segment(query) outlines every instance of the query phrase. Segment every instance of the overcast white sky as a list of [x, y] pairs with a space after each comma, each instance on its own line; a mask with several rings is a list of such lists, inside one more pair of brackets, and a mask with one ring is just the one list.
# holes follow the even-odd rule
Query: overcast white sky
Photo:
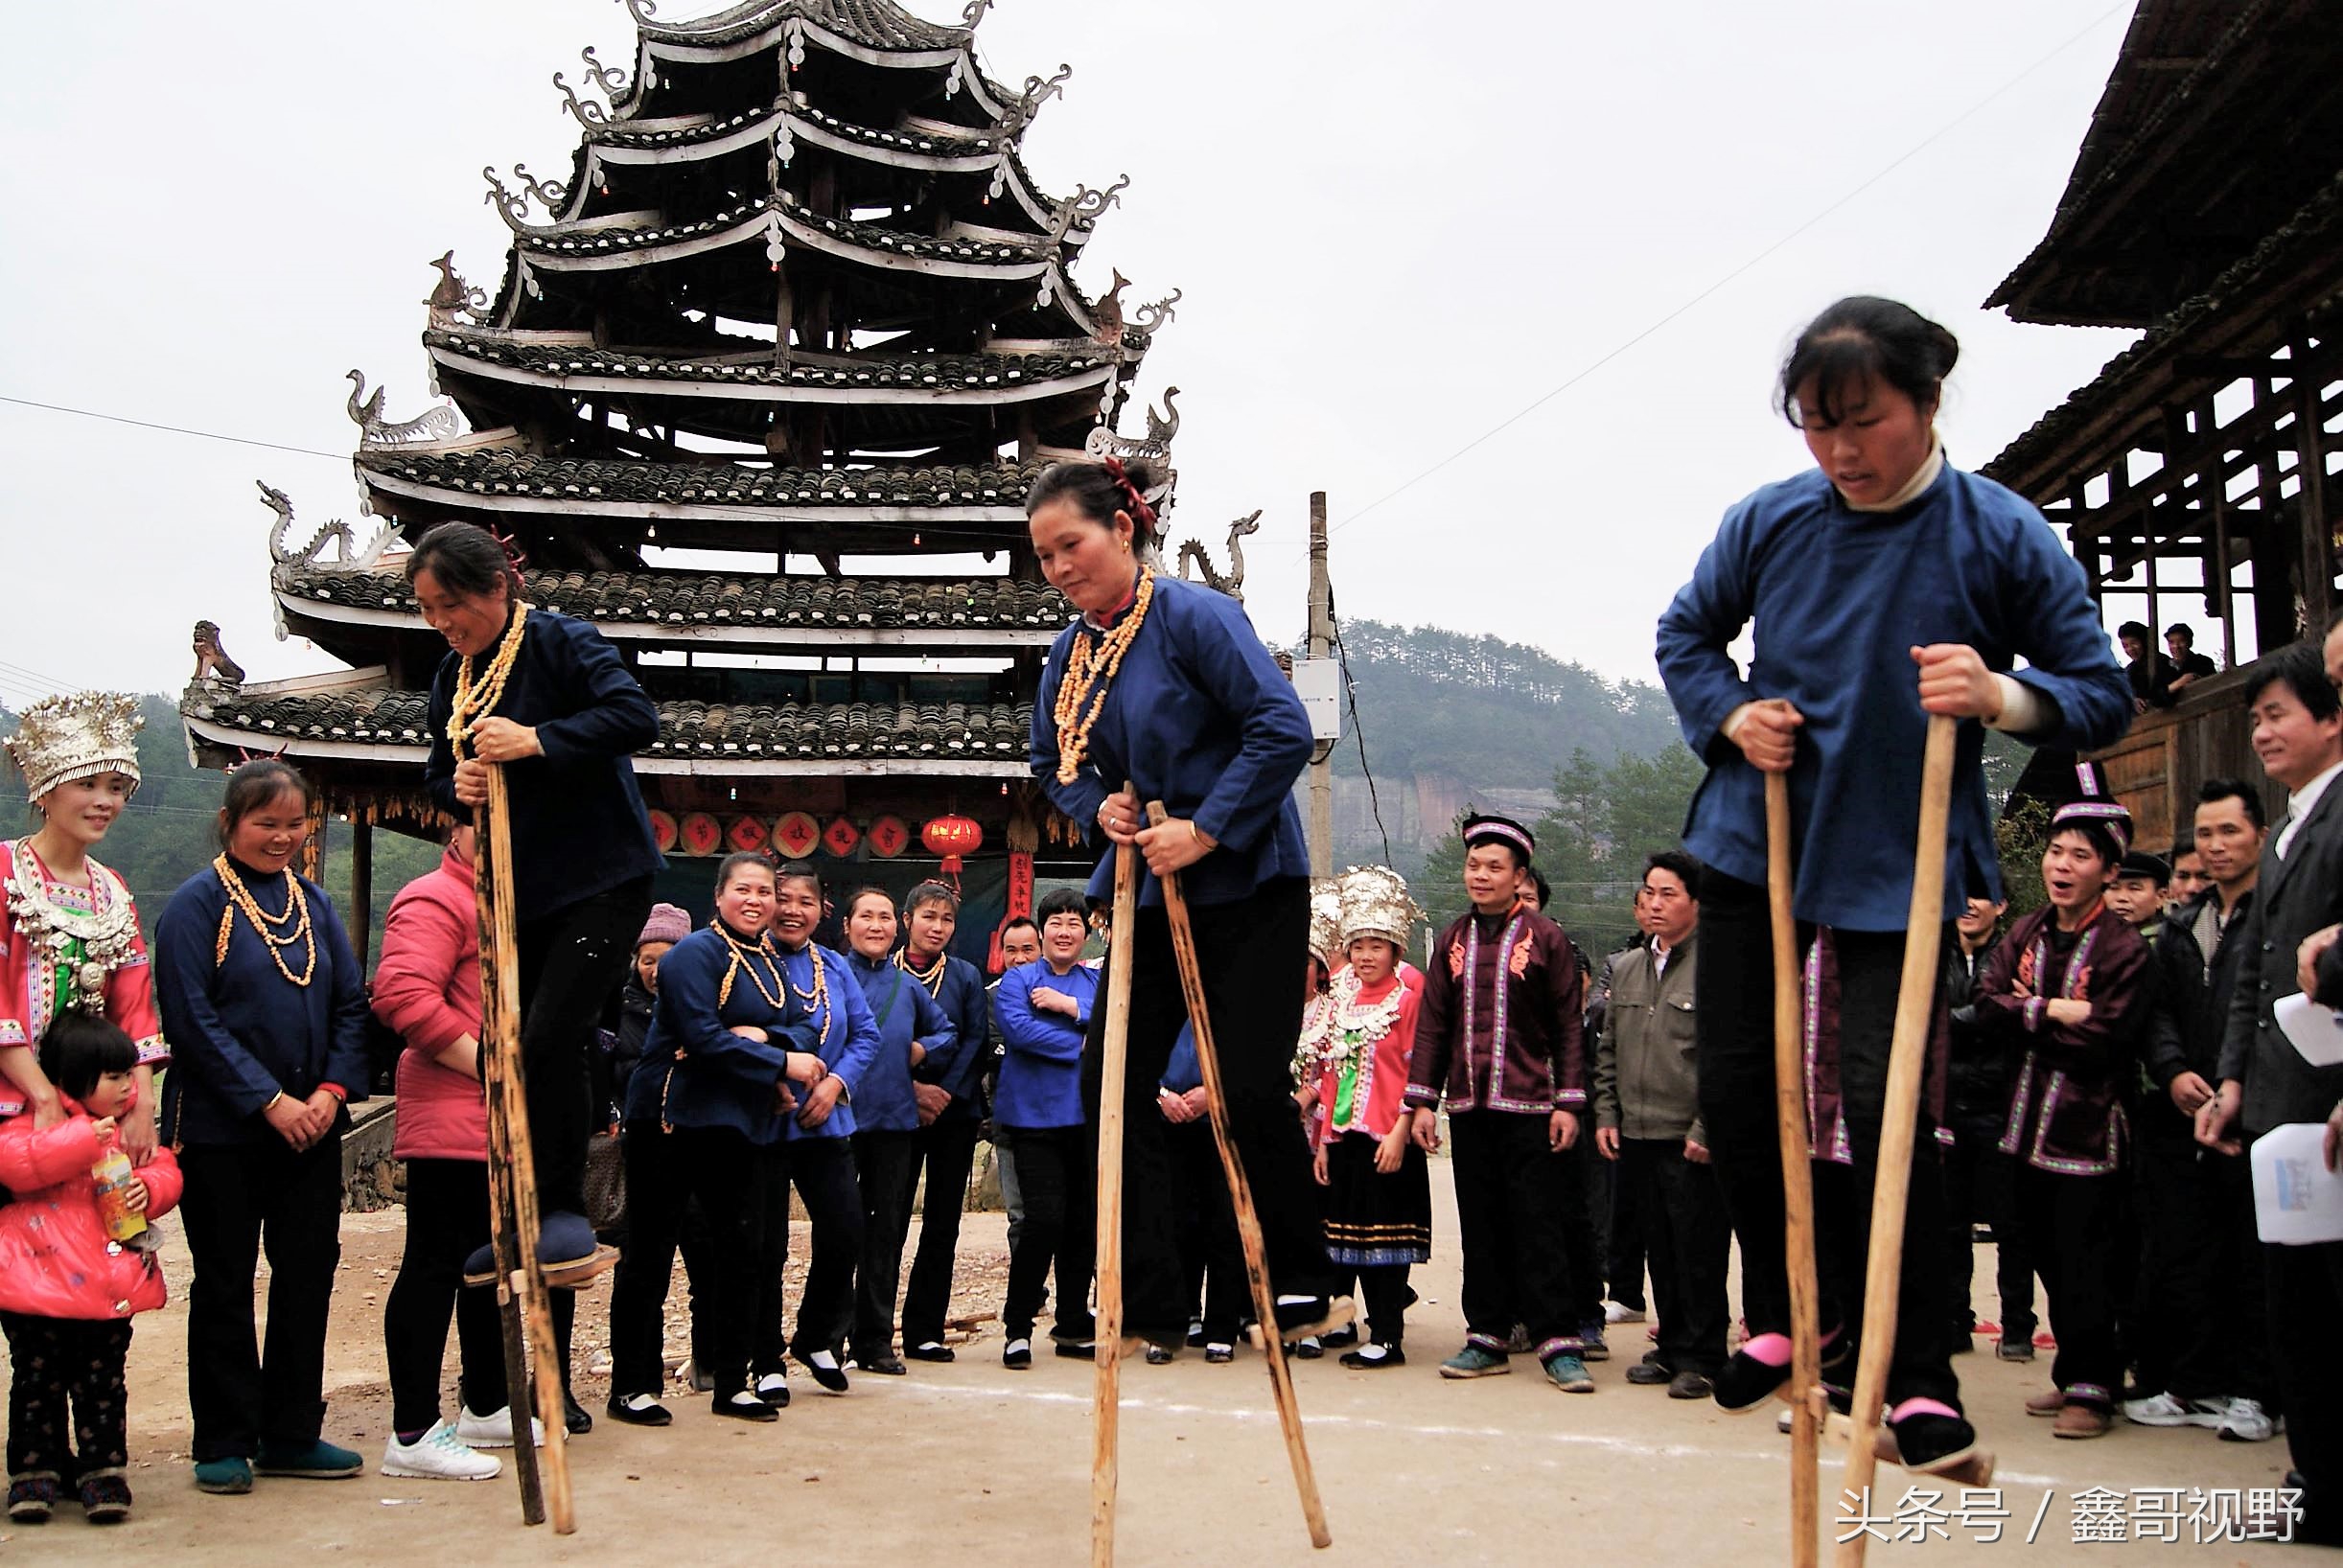
[[[1175, 530], [1219, 542], [1228, 518], [1268, 509], [1249, 554], [1246, 600], [1265, 635], [1293, 636], [1303, 624], [1307, 493], [1331, 492], [1335, 588], [1344, 614], [1498, 634], [1621, 678], [1651, 679], [1652, 624], [1732, 499], [1805, 464], [1799, 440], [1768, 409], [1769, 380], [1789, 336], [1819, 307], [1855, 290], [1899, 295], [1951, 326], [1965, 346], [1943, 424], [1955, 461], [1977, 467], [2129, 342], [2129, 334], [2018, 326], [1976, 308], [2045, 229], [2131, 10], [2103, 0], [1693, 0], [1628, 6], [1506, 0], [1450, 6], [1308, 0], [1002, 0], [979, 35], [993, 76], [1013, 82], [1071, 61], [1073, 83], [1028, 135], [1028, 160], [1052, 192], [1133, 176], [1083, 264], [1090, 290], [1120, 266], [1140, 301], [1185, 289], [1141, 384], [1183, 387]], [[347, 454], [344, 370], [388, 380], [393, 419], [424, 406], [423, 304], [441, 250], [493, 291], [507, 235], [483, 201], [482, 164], [565, 173], [577, 132], [549, 81], [591, 42], [607, 62], [633, 58], [627, 12], [602, 0], [516, 0], [438, 10], [251, 0], [238, 6], [47, 7], [14, 19], [0, 188], [13, 242], [0, 249], [0, 394]], [[209, 616], [256, 680], [332, 668], [315, 649], [272, 638], [259, 476], [290, 493], [308, 527], [357, 508], [347, 457], [259, 450], [0, 404], [0, 701], [83, 683], [175, 691], [189, 672], [188, 628]], [[1366, 509], [1770, 247], [2070, 39], [2071, 47], [1757, 265], [1447, 470]], [[959, 0], [914, 0], [918, 14], [954, 22]], [[714, 9], [709, 0], [666, 0], [678, 16]]]

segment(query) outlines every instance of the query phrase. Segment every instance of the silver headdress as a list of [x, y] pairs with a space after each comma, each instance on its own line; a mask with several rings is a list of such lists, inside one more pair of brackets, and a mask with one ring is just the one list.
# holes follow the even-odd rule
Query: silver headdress
[[1332, 878], [1312, 879], [1310, 905], [1311, 911], [1309, 943], [1311, 954], [1331, 969], [1334, 968], [1341, 950], [1341, 903], [1337, 881]]
[[1398, 873], [1385, 866], [1350, 867], [1338, 881], [1342, 944], [1363, 936], [1384, 937], [1405, 953], [1414, 927], [1424, 919], [1423, 911], [1409, 894], [1406, 883]]
[[141, 777], [134, 740], [145, 723], [135, 697], [121, 693], [84, 692], [40, 699], [23, 711], [17, 732], [5, 743], [12, 759], [27, 780], [28, 799], [36, 801], [58, 786], [115, 770], [128, 775], [134, 789]]

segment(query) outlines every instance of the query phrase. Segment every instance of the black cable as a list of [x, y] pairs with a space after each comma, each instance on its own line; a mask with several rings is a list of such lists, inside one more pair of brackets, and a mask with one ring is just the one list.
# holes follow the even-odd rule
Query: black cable
[[1387, 829], [1380, 815], [1379, 791], [1367, 758], [1363, 730], [1356, 700], [1356, 687], [1351, 676], [1347, 654], [1334, 611], [1334, 598], [1330, 582], [1328, 592], [1328, 614], [1344, 685], [1345, 696], [1362, 772], [1370, 792], [1371, 809], [1382, 845], [1384, 865], [1389, 865], [1393, 858]]

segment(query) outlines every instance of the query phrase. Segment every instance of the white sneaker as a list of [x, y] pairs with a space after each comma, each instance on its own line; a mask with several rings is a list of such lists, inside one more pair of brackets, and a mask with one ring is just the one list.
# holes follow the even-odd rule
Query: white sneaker
[[1604, 1307], [1604, 1322], [1608, 1325], [1645, 1322], [1647, 1315], [1645, 1309], [1627, 1306], [1615, 1302], [1607, 1302]]
[[454, 1426], [443, 1419], [411, 1443], [401, 1442], [394, 1433], [388, 1442], [379, 1473], [387, 1477], [448, 1480], [472, 1482], [492, 1480], [501, 1472], [499, 1459], [476, 1451], [462, 1441]]
[[2164, 1427], [2174, 1427], [2195, 1423], [2197, 1413], [2195, 1409], [2196, 1401], [2184, 1400], [2169, 1393], [2161, 1393], [2151, 1396], [2123, 1402], [2122, 1408], [2126, 1418], [2136, 1423]]
[[[476, 1415], [467, 1407], [463, 1408], [454, 1428], [454, 1436], [461, 1443], [474, 1448], [508, 1448], [514, 1445], [512, 1413], [509, 1405], [487, 1416]], [[530, 1421], [533, 1442], [537, 1446], [544, 1446], [543, 1422], [533, 1417]]]
[[2276, 1435], [2280, 1424], [2266, 1414], [2258, 1400], [2236, 1396], [2227, 1401], [2227, 1414], [2215, 1424], [2218, 1440], [2225, 1441], [2253, 1442], [2267, 1441]]

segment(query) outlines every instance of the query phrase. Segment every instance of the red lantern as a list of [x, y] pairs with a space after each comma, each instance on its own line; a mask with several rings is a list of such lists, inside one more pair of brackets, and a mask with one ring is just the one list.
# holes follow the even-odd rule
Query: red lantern
[[706, 857], [714, 855], [722, 842], [722, 828], [714, 817], [702, 811], [684, 815], [680, 822], [681, 841], [685, 854], [694, 857]]
[[891, 859], [900, 854], [910, 842], [909, 830], [899, 818], [890, 815], [883, 815], [872, 821], [867, 835], [872, 853], [880, 858]]
[[800, 860], [811, 854], [821, 840], [821, 829], [812, 815], [802, 811], [794, 811], [781, 816], [776, 823], [773, 832], [774, 842], [792, 860]]
[[839, 858], [849, 856], [862, 840], [860, 830], [843, 815], [832, 819], [824, 830], [822, 837], [823, 847], [830, 854]]
[[941, 868], [945, 874], [956, 876], [963, 868], [964, 857], [975, 852], [981, 845], [983, 838], [981, 826], [973, 819], [954, 814], [937, 818], [925, 823], [920, 840], [927, 850], [942, 858]]
[[680, 839], [680, 831], [676, 817], [662, 810], [653, 809], [648, 812], [647, 816], [653, 830], [657, 846], [662, 855], [669, 854], [675, 850]]
[[725, 842], [731, 851], [745, 853], [761, 853], [768, 843], [768, 831], [762, 819], [753, 816], [734, 817], [727, 825]]

